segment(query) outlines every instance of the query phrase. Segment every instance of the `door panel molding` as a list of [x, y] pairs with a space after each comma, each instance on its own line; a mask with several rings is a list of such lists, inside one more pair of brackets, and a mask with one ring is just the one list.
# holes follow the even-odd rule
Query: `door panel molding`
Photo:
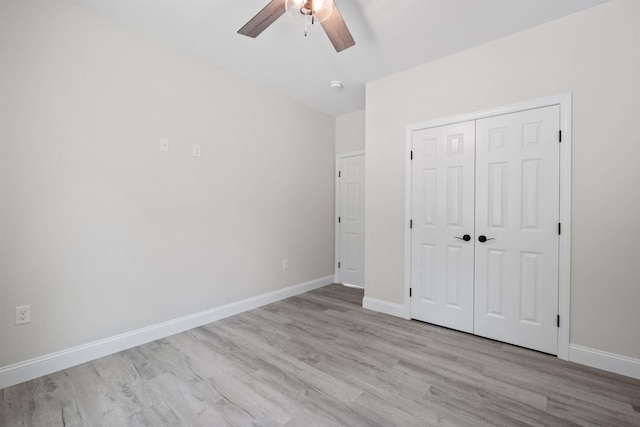
[[[560, 107], [560, 129], [561, 133], [560, 154], [560, 220], [562, 228], [559, 240], [558, 266], [559, 286], [558, 300], [560, 321], [558, 332], [558, 348], [557, 357], [569, 361], [570, 327], [570, 300], [571, 213], [571, 152], [572, 132], [571, 127], [572, 93], [566, 93], [471, 113], [463, 114], [435, 120], [408, 125], [405, 130], [405, 201], [404, 290], [403, 313], [405, 318], [411, 318], [411, 301], [410, 297], [411, 277], [411, 230], [409, 226], [411, 219], [412, 206], [411, 202], [412, 188], [412, 164], [411, 155], [413, 135], [415, 131], [486, 118], [556, 105]], [[499, 150], [499, 135], [496, 135], [495, 148]], [[535, 135], [535, 123], [527, 131]]]

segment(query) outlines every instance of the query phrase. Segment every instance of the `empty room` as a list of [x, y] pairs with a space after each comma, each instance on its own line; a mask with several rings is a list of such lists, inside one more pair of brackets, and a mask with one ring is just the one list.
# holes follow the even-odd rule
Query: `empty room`
[[0, 426], [640, 426], [640, 180], [640, 0], [0, 0]]

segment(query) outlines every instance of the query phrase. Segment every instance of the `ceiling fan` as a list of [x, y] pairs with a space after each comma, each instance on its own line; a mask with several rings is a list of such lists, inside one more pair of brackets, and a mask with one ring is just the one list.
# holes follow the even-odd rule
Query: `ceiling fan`
[[319, 22], [337, 52], [344, 50], [356, 44], [333, 0], [272, 0], [265, 7], [242, 27], [237, 33], [255, 38], [286, 12], [295, 19], [303, 21], [305, 25], [305, 36], [307, 32], [307, 25]]

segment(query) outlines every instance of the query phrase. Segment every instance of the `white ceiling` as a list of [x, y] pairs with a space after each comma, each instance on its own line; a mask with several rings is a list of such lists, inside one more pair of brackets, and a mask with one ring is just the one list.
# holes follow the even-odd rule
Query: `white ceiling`
[[[355, 46], [337, 54], [320, 26], [314, 25], [305, 39], [301, 25], [285, 14], [255, 40], [238, 34], [237, 30], [266, 5], [269, 0], [77, 0], [179, 48], [190, 52], [215, 65], [239, 74], [330, 115], [337, 116], [364, 108], [366, 83], [400, 71], [608, 1], [604, 0], [334, 0], [356, 41]], [[341, 90], [331, 89], [329, 85], [332, 80], [341, 80], [345, 87]]]

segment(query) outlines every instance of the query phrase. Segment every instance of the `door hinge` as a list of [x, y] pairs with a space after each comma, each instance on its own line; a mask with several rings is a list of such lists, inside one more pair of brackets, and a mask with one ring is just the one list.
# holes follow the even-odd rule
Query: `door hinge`
[[562, 130], [559, 130], [559, 141], [561, 144], [562, 140]]
[[412, 288], [410, 288], [409, 291], [409, 296], [412, 297]]
[[413, 222], [411, 218], [410, 221], [410, 229], [412, 229]]
[[410, 154], [410, 160], [413, 160], [413, 152], [411, 149]]
[[338, 176], [340, 179], [341, 175], [341, 171], [339, 171]]
[[561, 223], [558, 223], [558, 234], [561, 235]]
[[559, 329], [560, 325], [560, 315], [557, 315], [557, 326]]
[[338, 220], [338, 222], [341, 223], [341, 218], [339, 215]]
[[342, 268], [341, 267], [341, 263], [339, 261], [338, 263], [338, 269]]

